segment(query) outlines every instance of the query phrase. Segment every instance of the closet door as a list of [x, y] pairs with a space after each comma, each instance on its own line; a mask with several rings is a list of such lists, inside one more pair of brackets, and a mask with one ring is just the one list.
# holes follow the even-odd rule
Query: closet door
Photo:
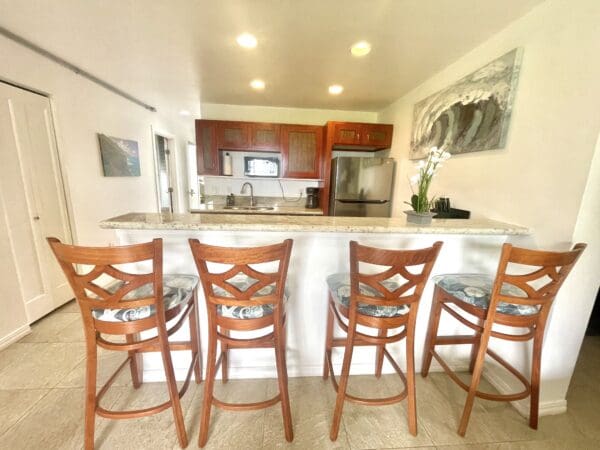
[[26, 310], [30, 323], [45, 315], [72, 298], [72, 293], [62, 272], [44, 238], [54, 236], [65, 242], [71, 242], [64, 190], [61, 177], [49, 99], [43, 96], [0, 83], [0, 146], [0, 183], [7, 213], [5, 217]]

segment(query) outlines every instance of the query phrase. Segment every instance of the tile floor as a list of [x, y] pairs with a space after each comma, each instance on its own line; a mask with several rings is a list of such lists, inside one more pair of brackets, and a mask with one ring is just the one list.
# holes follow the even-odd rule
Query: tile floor
[[[405, 404], [382, 407], [367, 407], [346, 403], [339, 438], [334, 444], [327, 438], [335, 396], [331, 385], [320, 378], [303, 378], [289, 379], [295, 438], [291, 445], [285, 442], [279, 406], [255, 412], [228, 412], [213, 408], [208, 448], [252, 449], [257, 448], [334, 448], [357, 449], [388, 448], [451, 449], [600, 449], [600, 385], [597, 378], [600, 371], [600, 337], [588, 337], [585, 341], [568, 396], [569, 411], [565, 414], [541, 418], [539, 431], [530, 430], [525, 420], [508, 404], [477, 400], [466, 438], [459, 437], [455, 432], [465, 394], [444, 375], [435, 373], [423, 380], [419, 375], [417, 389], [419, 434], [414, 438], [407, 431]], [[0, 449], [73, 449], [83, 447], [83, 394], [84, 350], [82, 330], [76, 304], [70, 303], [34, 325], [32, 333], [0, 353]], [[150, 417], [114, 422], [97, 417], [96, 447], [100, 449], [178, 449], [171, 410]], [[105, 406], [141, 406], [166, 400], [166, 389], [163, 383], [148, 383], [135, 391], [125, 370], [103, 401]], [[278, 389], [274, 380], [242, 380], [216, 385], [218, 396], [226, 401], [258, 401]], [[193, 384], [182, 400], [190, 442], [189, 448], [196, 448], [202, 389]], [[376, 384], [373, 376], [351, 378], [350, 388], [358, 394], [381, 395], [398, 387], [395, 377], [385, 376]], [[123, 356], [102, 352], [100, 380], [105, 380]]]

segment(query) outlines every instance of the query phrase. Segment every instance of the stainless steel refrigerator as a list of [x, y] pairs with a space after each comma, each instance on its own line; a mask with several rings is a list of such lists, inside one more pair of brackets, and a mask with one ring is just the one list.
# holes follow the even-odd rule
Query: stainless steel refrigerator
[[338, 157], [333, 159], [332, 164], [331, 192], [330, 197], [330, 214], [334, 216], [377, 217], [390, 217], [395, 163], [392, 158], [358, 157]]

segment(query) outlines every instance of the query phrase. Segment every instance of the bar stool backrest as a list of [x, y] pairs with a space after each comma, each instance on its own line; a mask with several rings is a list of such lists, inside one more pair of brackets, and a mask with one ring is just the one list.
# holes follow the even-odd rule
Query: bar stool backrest
[[[284, 297], [285, 282], [287, 274], [293, 241], [288, 239], [279, 244], [259, 247], [245, 248], [229, 248], [204, 244], [195, 239], [189, 239], [190, 245], [203, 287], [207, 303], [213, 306], [222, 305], [229, 307], [239, 306], [243, 307], [270, 304], [275, 306], [279, 310]], [[243, 289], [231, 283], [231, 279], [240, 274], [248, 277], [254, 281]], [[276, 272], [263, 272], [256, 266], [278, 262], [278, 268]], [[210, 263], [229, 266], [226, 270], [219, 272], [208, 267]], [[260, 291], [268, 287], [272, 287], [266, 295], [261, 295]]]
[[[355, 305], [359, 303], [380, 306], [396, 306], [409, 305], [419, 301], [432, 268], [442, 246], [442, 242], [435, 242], [432, 247], [415, 250], [392, 250], [382, 249], [360, 245], [355, 241], [350, 241], [351, 302]], [[375, 274], [360, 273], [360, 263], [388, 267]], [[360, 284], [368, 286], [374, 290], [374, 295], [366, 295], [360, 291]], [[400, 281], [398, 275], [406, 281], [395, 284], [388, 284], [392, 289], [386, 288], [386, 281], [391, 279]], [[416, 269], [409, 270], [410, 266]]]
[[[491, 295], [488, 314], [495, 314], [499, 302], [538, 307], [540, 314], [547, 314], [560, 288], [587, 245], [579, 242], [570, 251], [562, 252], [539, 251], [515, 247], [510, 244], [503, 245], [500, 259]], [[521, 290], [520, 296], [507, 294], [505, 288], [509, 284]], [[512, 273], [506, 272], [519, 268], [518, 272]]]
[[[115, 247], [86, 247], [63, 244], [57, 239], [51, 237], [47, 239], [73, 290], [86, 324], [94, 323], [93, 310], [101, 309], [122, 310], [154, 306], [157, 313], [151, 317], [140, 321], [135, 321], [137, 330], [155, 327], [158, 319], [164, 321], [164, 314], [162, 276], [162, 239], [156, 239], [147, 243]], [[140, 274], [127, 272], [114, 266], [135, 263], [147, 262], [151, 263], [153, 270], [149, 273]], [[152, 295], [134, 300], [123, 299], [129, 292], [148, 284], [153, 284]], [[98, 284], [98, 280], [107, 276], [120, 283], [110, 291]], [[90, 270], [82, 274], [77, 272], [77, 265], [93, 266]], [[116, 328], [127, 323], [107, 323], [103, 332], [110, 332], [111, 325]], [[132, 321], [129, 326], [134, 326]]]

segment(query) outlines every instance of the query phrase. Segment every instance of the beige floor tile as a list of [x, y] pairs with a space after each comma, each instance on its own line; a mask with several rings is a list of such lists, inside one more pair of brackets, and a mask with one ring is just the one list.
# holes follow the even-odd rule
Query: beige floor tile
[[[313, 377], [309, 378], [293, 378], [289, 380], [289, 388], [294, 434], [294, 439], [292, 443], [287, 443], [284, 436], [283, 421], [280, 403], [266, 410], [263, 448], [269, 449], [278, 448], [318, 449], [349, 448], [346, 433], [342, 423], [336, 442], [332, 442], [329, 437], [335, 399], [335, 392], [329, 380], [325, 381], [320, 377]], [[276, 395], [278, 391], [277, 380], [270, 380], [269, 387], [269, 396]]]
[[21, 353], [21, 357], [10, 364], [0, 372], [0, 389], [46, 388], [54, 386], [72, 370], [85, 356], [84, 344], [74, 343], [19, 343], [14, 345]]
[[[427, 431], [423, 426], [419, 426], [417, 436], [413, 436], [409, 433], [408, 428], [406, 409], [406, 399], [400, 403], [386, 406], [366, 406], [345, 402], [342, 419], [351, 448], [356, 449], [405, 447], [416, 446], [431, 446], [433, 442]], [[398, 393], [400, 385], [396, 380], [397, 376], [388, 375], [378, 380], [373, 376], [359, 376], [351, 377], [349, 384], [349, 392], [355, 395], [373, 398], [390, 396]]]
[[48, 389], [29, 389], [25, 390], [0, 390], [0, 436], [12, 426], [34, 406], [41, 399], [51, 391]]
[[600, 441], [581, 439], [556, 439], [554, 440], [530, 441], [525, 441], [505, 443], [498, 444], [498, 450], [591, 450], [600, 448]]
[[[173, 414], [173, 410], [170, 408], [155, 415], [140, 418], [123, 420], [104, 420], [97, 428], [96, 448], [101, 449], [161, 449], [170, 448], [175, 446], [179, 447]], [[119, 387], [120, 397], [113, 403], [112, 408], [118, 410], [140, 409], [157, 405], [169, 399], [166, 383], [145, 383], [138, 389]], [[182, 411], [185, 416], [192, 403], [196, 389], [196, 384], [192, 382], [181, 400]], [[191, 440], [190, 435], [187, 440]]]
[[[223, 410], [212, 406], [208, 442], [205, 449], [256, 449], [261, 448], [263, 440], [265, 410], [241, 412]], [[267, 384], [269, 380], [233, 380], [223, 385], [219, 380], [215, 382], [215, 394], [220, 400], [230, 402], [253, 402], [266, 399]], [[196, 389], [196, 394], [192, 401], [192, 405], [186, 417], [186, 428], [190, 437], [190, 448], [196, 448], [198, 443], [199, 425], [204, 386], [204, 382]], [[173, 446], [174, 450], [180, 447]]]
[[417, 406], [419, 425], [426, 430], [431, 437], [434, 444], [438, 446], [447, 445], [464, 445], [478, 443], [492, 442], [492, 438], [484, 425], [482, 415], [483, 409], [476, 407], [473, 412], [466, 437], [462, 437], [456, 434], [462, 413], [463, 404], [458, 402], [460, 397], [464, 399], [464, 394], [445, 374], [433, 373], [426, 378], [417, 377]]
[[54, 312], [57, 314], [62, 313], [80, 313], [80, 309], [76, 301], [72, 299], [72, 301], [66, 303]]
[[82, 331], [82, 326], [81, 315], [78, 313], [61, 313], [45, 317], [32, 325], [32, 332], [18, 342], [25, 343], [63, 342], [76, 342], [69, 340], [71, 336], [67, 336], [67, 340], [61, 340], [60, 336], [63, 331], [70, 326], [77, 327]]
[[[6, 433], [0, 437], [0, 449], [79, 449], [83, 447], [83, 431], [84, 393], [82, 389], [53, 389], [44, 397], [22, 418]], [[119, 394], [115, 391], [107, 401], [113, 401]], [[97, 419], [97, 423], [103, 419]]]
[[[99, 348], [98, 371], [98, 387], [102, 386], [114, 372], [120, 364], [124, 361], [127, 356], [127, 352], [119, 352], [106, 350]], [[57, 387], [85, 387], [86, 360], [84, 359], [58, 382]], [[130, 369], [127, 365], [122, 370], [113, 384], [115, 386], [132, 386]]]

